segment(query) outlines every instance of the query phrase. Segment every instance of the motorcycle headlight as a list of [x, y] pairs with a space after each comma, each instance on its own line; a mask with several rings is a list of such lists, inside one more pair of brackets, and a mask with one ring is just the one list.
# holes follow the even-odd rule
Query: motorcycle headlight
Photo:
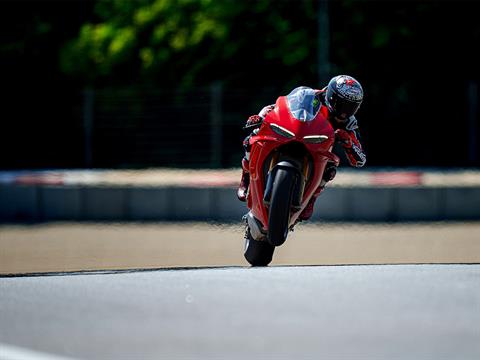
[[271, 122], [270, 126], [273, 131], [279, 135], [280, 135], [287, 138], [291, 138], [295, 137], [295, 134], [292, 132], [276, 124], [272, 123]]
[[309, 135], [303, 137], [304, 142], [309, 143], [318, 144], [323, 142], [326, 140], [328, 140], [328, 136], [324, 135]]

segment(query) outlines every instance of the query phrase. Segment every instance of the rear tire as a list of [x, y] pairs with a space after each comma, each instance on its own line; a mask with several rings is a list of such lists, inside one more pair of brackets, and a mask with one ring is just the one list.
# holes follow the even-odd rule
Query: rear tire
[[276, 172], [272, 190], [271, 200], [270, 204], [268, 226], [269, 224], [268, 234], [267, 238], [269, 243], [274, 246], [279, 246], [283, 244], [287, 237], [288, 233], [291, 207], [296, 178], [296, 174], [294, 169], [285, 167], [287, 168], [279, 168]]
[[253, 266], [267, 266], [272, 260], [275, 247], [266, 241], [258, 241], [253, 239], [250, 233], [249, 229], [247, 229], [247, 235], [245, 241], [245, 249], [244, 256], [247, 261]]

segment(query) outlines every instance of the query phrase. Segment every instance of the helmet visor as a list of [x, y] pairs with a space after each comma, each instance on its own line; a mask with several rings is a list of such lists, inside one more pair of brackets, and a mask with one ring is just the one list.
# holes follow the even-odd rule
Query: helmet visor
[[361, 103], [344, 100], [339, 100], [334, 104], [332, 104], [333, 110], [333, 115], [338, 118], [342, 120], [345, 120], [356, 113], [359, 108]]

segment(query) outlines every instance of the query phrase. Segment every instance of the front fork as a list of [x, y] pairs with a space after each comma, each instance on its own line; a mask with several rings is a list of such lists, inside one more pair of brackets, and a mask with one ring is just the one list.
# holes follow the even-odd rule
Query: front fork
[[[306, 184], [308, 180], [310, 172], [310, 164], [307, 154], [300, 161], [283, 156], [278, 151], [273, 154], [271, 158], [267, 175], [263, 200], [264, 205], [268, 210], [270, 203], [274, 181], [277, 169], [284, 167], [295, 168], [297, 175], [295, 183], [294, 196], [292, 200], [292, 211], [300, 211]], [[250, 211], [244, 217], [246, 221], [247, 225], [250, 229], [250, 233], [253, 239], [257, 240], [266, 240], [267, 233], [263, 227], [262, 224]]]
[[307, 156], [304, 156], [303, 161], [299, 162], [294, 160], [281, 159], [279, 153], [275, 153], [272, 157], [269, 168], [269, 173], [268, 171], [266, 186], [263, 199], [264, 205], [268, 208], [270, 204], [271, 195], [273, 187], [273, 183], [276, 175], [276, 171], [280, 168], [285, 167], [293, 168], [297, 173], [294, 192], [293, 191], [292, 207], [294, 211], [300, 210], [303, 198], [306, 183], [308, 178], [309, 164]]

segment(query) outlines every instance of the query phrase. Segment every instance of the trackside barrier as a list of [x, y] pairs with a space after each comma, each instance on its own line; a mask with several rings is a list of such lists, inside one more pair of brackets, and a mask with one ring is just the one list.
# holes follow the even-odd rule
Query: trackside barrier
[[[236, 189], [232, 187], [181, 187], [167, 186], [163, 187], [141, 186], [31, 185], [9, 184], [0, 184], [0, 222], [4, 223], [50, 221], [181, 221], [186, 220], [235, 222], [240, 220], [247, 210], [245, 204], [238, 201], [236, 197]], [[328, 188], [324, 191], [317, 201], [312, 221], [427, 221], [450, 220], [480, 220], [480, 187], [414, 187], [410, 186], [380, 187], [376, 186], [348, 187], [337, 186]]]

